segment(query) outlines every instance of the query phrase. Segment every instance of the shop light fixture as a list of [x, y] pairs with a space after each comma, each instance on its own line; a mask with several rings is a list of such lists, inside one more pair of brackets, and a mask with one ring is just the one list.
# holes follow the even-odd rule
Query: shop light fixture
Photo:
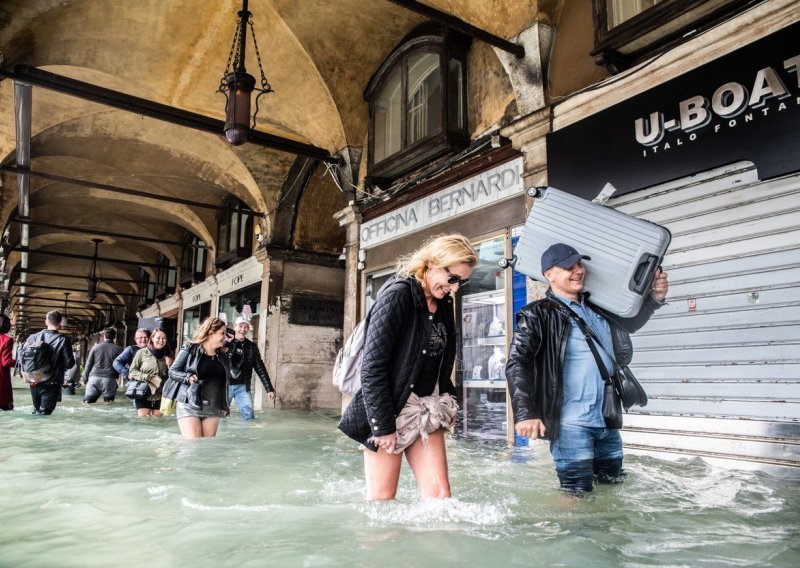
[[[265, 76], [253, 26], [252, 14], [248, 9], [248, 0], [243, 0], [242, 10], [238, 12], [237, 27], [225, 69], [217, 92], [222, 93], [226, 99], [226, 104], [225, 108], [226, 116], [224, 129], [225, 135], [230, 144], [237, 146], [246, 142], [250, 132], [256, 125], [256, 118], [259, 108], [258, 104], [260, 96], [273, 91]], [[260, 82], [261, 88], [256, 88], [256, 79], [245, 70], [245, 59], [247, 28], [248, 24], [250, 28], [260, 73]], [[259, 92], [255, 100], [255, 111], [252, 117], [252, 127], [250, 118], [251, 104], [251, 95], [254, 90]]]

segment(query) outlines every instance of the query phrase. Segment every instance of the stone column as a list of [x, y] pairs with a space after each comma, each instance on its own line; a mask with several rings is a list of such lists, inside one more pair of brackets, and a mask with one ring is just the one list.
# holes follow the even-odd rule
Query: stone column
[[[344, 304], [344, 316], [342, 333], [343, 341], [351, 334], [359, 320], [358, 316], [359, 298], [358, 294], [359, 274], [359, 265], [358, 254], [360, 241], [359, 232], [362, 218], [355, 204], [352, 200], [347, 207], [337, 212], [334, 216], [340, 226], [345, 228], [346, 232], [345, 249], [345, 281]], [[351, 397], [343, 396], [342, 409], [349, 403]]]
[[[514, 147], [523, 153], [523, 170], [522, 175], [526, 188], [547, 185], [547, 168], [546, 135], [550, 132], [551, 124], [551, 109], [548, 107], [534, 112], [504, 128], [500, 133], [510, 139]], [[547, 286], [528, 278], [527, 283], [527, 301], [533, 301], [544, 297]], [[528, 213], [533, 205], [533, 199], [529, 196], [526, 200], [526, 209]]]
[[338, 221], [340, 226], [345, 227], [346, 231], [345, 252], [346, 256], [345, 265], [345, 289], [343, 334], [346, 338], [353, 330], [358, 321], [358, 289], [359, 271], [358, 267], [359, 231], [362, 218], [355, 204], [351, 201], [347, 207], [334, 214], [334, 218]]
[[[259, 301], [260, 306], [257, 345], [272, 383], [276, 388], [277, 366], [278, 330], [272, 333], [271, 326], [279, 327], [279, 318], [270, 319], [271, 296], [276, 293], [279, 295], [282, 288], [282, 262], [279, 268], [273, 271], [270, 257], [267, 248], [259, 246], [255, 252], [255, 257], [264, 266]], [[253, 385], [253, 398], [254, 408], [258, 410], [269, 410], [273, 408], [272, 402], [268, 400], [267, 393], [254, 371], [252, 379]], [[279, 402], [276, 395], [276, 407]], [[273, 286], [273, 279], [277, 280]]]

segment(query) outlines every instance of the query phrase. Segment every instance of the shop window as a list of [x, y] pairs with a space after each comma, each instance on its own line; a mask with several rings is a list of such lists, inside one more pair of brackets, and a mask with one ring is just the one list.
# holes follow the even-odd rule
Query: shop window
[[246, 288], [229, 293], [220, 297], [218, 305], [218, 317], [225, 319], [230, 327], [232, 327], [237, 318], [243, 317], [251, 323], [251, 340], [257, 341], [257, 335], [260, 312], [260, 304], [261, 284], [257, 284]]
[[460, 428], [461, 434], [492, 439], [503, 439], [507, 438], [506, 423], [507, 407], [505, 369], [508, 328], [506, 282], [507, 273], [499, 266], [498, 261], [506, 255], [506, 236], [500, 237], [474, 244], [479, 260], [471, 275], [469, 285], [457, 292], [457, 312], [460, 329], [460, 355], [456, 369], [456, 382], [461, 395], [462, 417]]
[[238, 262], [251, 256], [253, 245], [253, 212], [246, 204], [237, 198], [229, 196], [222, 205], [217, 215], [218, 224], [217, 239], [217, 255], [216, 266], [221, 269], [225, 269]]
[[182, 288], [187, 288], [196, 283], [203, 281], [205, 277], [207, 252], [204, 241], [188, 232], [184, 240], [184, 244], [182, 252], [181, 273], [180, 283]]
[[156, 281], [151, 279], [149, 273], [141, 269], [139, 279], [139, 299], [138, 308], [141, 310], [146, 308], [154, 303], [156, 298]]
[[750, 0], [593, 0], [595, 36], [595, 49], [591, 52], [598, 64], [606, 67], [614, 74], [659, 52], [678, 44], [754, 2]]
[[194, 334], [203, 321], [211, 315], [211, 302], [209, 301], [193, 307], [185, 308], [183, 313], [182, 338], [182, 342], [189, 341], [193, 338]]
[[469, 143], [466, 115], [466, 53], [469, 48], [470, 39], [456, 32], [425, 24], [417, 29], [404, 39], [372, 78], [365, 91], [365, 97], [370, 107], [370, 152], [368, 181], [384, 187], [397, 177], [440, 155], [462, 149]]

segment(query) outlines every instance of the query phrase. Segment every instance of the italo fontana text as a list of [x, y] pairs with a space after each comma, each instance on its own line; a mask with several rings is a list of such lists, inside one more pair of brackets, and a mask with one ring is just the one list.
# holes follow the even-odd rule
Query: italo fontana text
[[[678, 118], [665, 119], [664, 113], [655, 110], [646, 118], [637, 118], [634, 125], [636, 141], [645, 147], [642, 151], [642, 156], [647, 157], [697, 140], [702, 129], [715, 133], [785, 111], [791, 107], [800, 107], [800, 95], [793, 95], [789, 87], [796, 90], [800, 89], [800, 54], [783, 61], [782, 68], [786, 81], [774, 67], [764, 67], [757, 72], [750, 88], [738, 82], [727, 82], [718, 87], [710, 98], [700, 95], [690, 97], [678, 103]], [[676, 136], [665, 139], [666, 132], [680, 131]]]

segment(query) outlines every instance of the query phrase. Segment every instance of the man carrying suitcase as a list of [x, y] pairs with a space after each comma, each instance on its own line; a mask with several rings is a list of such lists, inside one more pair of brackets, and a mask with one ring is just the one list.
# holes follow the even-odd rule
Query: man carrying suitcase
[[599, 341], [596, 348], [610, 373], [614, 372], [612, 353], [619, 364], [628, 364], [633, 352], [629, 334], [641, 328], [664, 302], [668, 288], [667, 274], [661, 271], [657, 274], [639, 313], [631, 318], [619, 318], [592, 304], [583, 290], [586, 271], [581, 260], [591, 260], [567, 244], [557, 243], [548, 248], [541, 256], [541, 269], [550, 286], [544, 299], [532, 302], [518, 312], [516, 328], [510, 348], [506, 371], [517, 433], [530, 439], [545, 438], [550, 439], [550, 449], [562, 488], [569, 491], [587, 492], [592, 490], [593, 481], [616, 481], [622, 478], [622, 442], [619, 431], [606, 428], [602, 413], [604, 383], [596, 360], [576, 321], [565, 310], [571, 310], [581, 318]]

